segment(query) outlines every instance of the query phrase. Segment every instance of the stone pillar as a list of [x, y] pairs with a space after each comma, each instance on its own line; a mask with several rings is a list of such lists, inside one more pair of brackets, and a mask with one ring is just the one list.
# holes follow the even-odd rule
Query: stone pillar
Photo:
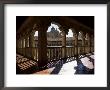
[[24, 48], [24, 38], [22, 38], [22, 48]]
[[62, 57], [65, 58], [66, 58], [66, 35], [65, 31], [62, 31]]
[[22, 53], [24, 57], [25, 55], [25, 40], [26, 39], [22, 38]]
[[78, 60], [78, 33], [75, 33], [74, 38], [75, 36], [75, 55]]
[[78, 46], [78, 34], [75, 34], [75, 44], [74, 42], [75, 46], [75, 55], [79, 54], [78, 53], [78, 48], [77, 50]]
[[43, 69], [41, 67], [45, 66], [46, 65], [48, 60], [47, 57], [47, 33], [48, 25], [47, 27], [45, 26], [43, 27], [39, 27], [38, 34], [38, 67], [39, 65], [40, 69]]
[[92, 52], [91, 49], [91, 34], [90, 37], [90, 54]]
[[19, 38], [17, 41], [17, 45], [16, 45], [18, 49], [19, 47]]
[[22, 41], [20, 37], [20, 46], [19, 51], [20, 49], [20, 54], [22, 54]]
[[23, 53], [21, 52], [22, 46], [22, 41], [20, 37], [19, 42], [19, 54]]
[[90, 35], [88, 35], [88, 53], [90, 53]]
[[83, 50], [83, 54], [85, 54], [85, 36], [83, 32], [82, 39], [82, 44]]
[[34, 30], [30, 33], [29, 38], [29, 42], [30, 54], [30, 58], [34, 59], [35, 53], [34, 52], [35, 46], [35, 42], [34, 37], [35, 31]]
[[26, 36], [25, 39], [25, 47], [28, 47], [28, 36]]
[[25, 36], [25, 56], [28, 57], [29, 57], [28, 54], [29, 53], [28, 50], [28, 36]]
[[16, 52], [20, 53], [20, 38], [18, 41], [18, 51]]
[[91, 35], [91, 52], [94, 52], [94, 37], [95, 36]]
[[18, 50], [19, 45], [18, 47], [19, 40], [16, 40], [16, 47]]
[[16, 40], [16, 53], [19, 52], [19, 40]]
[[75, 38], [73, 33], [73, 48], [74, 52], [73, 50], [73, 57], [75, 54]]
[[73, 56], [75, 56], [75, 32], [73, 30]]
[[16, 53], [20, 52], [19, 51], [19, 40], [16, 40]]
[[94, 51], [94, 35], [93, 37], [93, 53]]
[[22, 48], [22, 41], [20, 37], [20, 48]]

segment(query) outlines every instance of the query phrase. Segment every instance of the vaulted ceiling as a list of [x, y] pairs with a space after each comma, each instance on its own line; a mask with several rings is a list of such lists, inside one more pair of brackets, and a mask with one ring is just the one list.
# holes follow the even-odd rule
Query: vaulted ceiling
[[[94, 16], [68, 16], [69, 18], [74, 19], [79, 22], [89, 27], [94, 30]], [[16, 30], [18, 30], [23, 23], [28, 17], [29, 16], [17, 16], [16, 19]]]

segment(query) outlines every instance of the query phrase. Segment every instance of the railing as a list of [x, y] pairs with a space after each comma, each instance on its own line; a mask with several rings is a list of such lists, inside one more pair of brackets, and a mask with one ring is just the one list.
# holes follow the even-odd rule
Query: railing
[[48, 61], [57, 60], [61, 58], [62, 58], [63, 54], [62, 56], [62, 47], [58, 46], [50, 46], [52, 47], [48, 47], [47, 52]]
[[[50, 62], [54, 60], [58, 60], [62, 58], [63, 58], [63, 47], [61, 46], [48, 46], [47, 49], [47, 53], [48, 61]], [[94, 47], [89, 48], [91, 47], [88, 47], [84, 46], [86, 47], [81, 46], [77, 47], [67, 46], [66, 49], [66, 57], [73, 57], [75, 55], [76, 49], [78, 51], [77, 54], [80, 55], [85, 53], [89, 53], [89, 50], [90, 48], [92, 53], [94, 51]], [[28, 58], [33, 59], [37, 61], [38, 61], [38, 48], [36, 47], [32, 48], [26, 47], [28, 48], [21, 48], [17, 49], [17, 53], [21, 54], [22, 55], [27, 57]]]
[[27, 47], [28, 48], [19, 48], [17, 49], [17, 53], [18, 53], [26, 57], [31, 59], [39, 61], [38, 60], [38, 48], [36, 47], [31, 48]]

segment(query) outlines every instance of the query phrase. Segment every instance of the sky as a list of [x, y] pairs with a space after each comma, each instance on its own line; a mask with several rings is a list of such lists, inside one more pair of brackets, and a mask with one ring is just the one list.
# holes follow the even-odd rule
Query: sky
[[[48, 28], [47, 32], [50, 32], [52, 27], [56, 28], [54, 29], [56, 30], [57, 28], [57, 31], [62, 32], [60, 31], [58, 26], [54, 24], [50, 24], [52, 25]], [[68, 35], [65, 36], [67, 37], [73, 37], [73, 33], [71, 29], [69, 29]], [[38, 36], [38, 31], [36, 31], [34, 36]]]

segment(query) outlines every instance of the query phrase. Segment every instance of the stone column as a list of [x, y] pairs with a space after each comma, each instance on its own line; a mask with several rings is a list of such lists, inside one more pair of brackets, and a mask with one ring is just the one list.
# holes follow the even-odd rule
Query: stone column
[[75, 33], [74, 37], [75, 35], [75, 55], [78, 60], [78, 33]]
[[18, 52], [19, 46], [19, 40], [16, 39], [16, 52]]
[[25, 55], [25, 40], [26, 39], [22, 38], [22, 53], [24, 57]]
[[66, 35], [65, 31], [62, 31], [62, 57], [65, 58], [66, 58]]
[[28, 36], [26, 36], [25, 39], [25, 47], [28, 47]]
[[93, 53], [94, 51], [94, 35], [93, 37]]
[[75, 44], [74, 42], [75, 46], [75, 55], [79, 54], [78, 53], [78, 48], [77, 50], [78, 44], [78, 34], [75, 34]]
[[21, 48], [22, 50], [22, 41], [20, 37], [19, 42], [19, 53], [21, 54], [22, 53]]
[[90, 54], [92, 52], [91, 49], [91, 34], [90, 37]]
[[74, 52], [73, 50], [73, 56], [75, 56], [75, 37], [73, 32], [73, 48]]
[[85, 36], [83, 32], [82, 39], [82, 44], [83, 50], [83, 54], [85, 54]]
[[44, 67], [47, 63], [48, 59], [47, 58], [47, 32], [48, 26], [42, 26], [44, 27], [39, 27], [38, 32], [38, 66], [41, 68], [39, 69], [43, 69], [40, 67]]
[[35, 42], [34, 37], [35, 31], [34, 30], [30, 33], [29, 38], [29, 42], [30, 54], [30, 58], [34, 59], [35, 53], [34, 52], [35, 46]]
[[18, 43], [18, 53], [20, 53], [20, 45], [21, 43], [19, 38]]
[[75, 32], [73, 31], [72, 30], [73, 34], [73, 55], [71, 56], [75, 56]]
[[25, 56], [28, 57], [29, 57], [28, 54], [29, 53], [28, 50], [28, 36], [25, 36]]
[[91, 52], [94, 52], [94, 37], [95, 36], [91, 35]]
[[18, 49], [19, 46], [18, 45], [19, 41], [18, 43], [19, 40], [16, 40], [16, 48]]
[[20, 38], [20, 54], [24, 54], [22, 52], [22, 47], [23, 49], [22, 45], [23, 43], [22, 42], [22, 38]]
[[22, 38], [22, 48], [24, 48], [24, 38]]
[[22, 39], [20, 37], [20, 48], [22, 48]]
[[90, 35], [88, 35], [88, 53], [90, 53]]

